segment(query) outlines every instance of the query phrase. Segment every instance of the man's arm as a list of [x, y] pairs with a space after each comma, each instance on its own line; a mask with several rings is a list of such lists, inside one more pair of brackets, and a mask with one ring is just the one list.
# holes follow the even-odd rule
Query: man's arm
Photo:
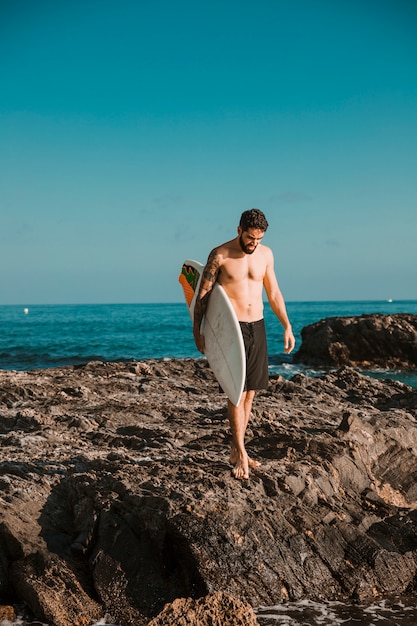
[[195, 303], [193, 331], [195, 343], [199, 351], [203, 353], [205, 352], [204, 338], [200, 331], [201, 323], [207, 309], [209, 297], [216, 281], [220, 268], [220, 256], [217, 249], [214, 249], [210, 254], [204, 269], [197, 298]]
[[284, 299], [280, 289], [278, 283], [274, 269], [274, 263], [272, 251], [268, 249], [268, 255], [266, 271], [264, 278], [264, 285], [268, 300], [274, 313], [278, 318], [284, 329], [284, 347], [285, 353], [289, 354], [293, 349], [295, 345], [295, 340], [287, 313]]

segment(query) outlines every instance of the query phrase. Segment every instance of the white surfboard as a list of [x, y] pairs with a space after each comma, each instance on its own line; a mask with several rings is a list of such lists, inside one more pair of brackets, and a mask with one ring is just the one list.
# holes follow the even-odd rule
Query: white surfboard
[[[202, 330], [205, 340], [205, 355], [216, 378], [226, 395], [236, 407], [239, 403], [244, 387], [246, 375], [246, 362], [243, 338], [238, 320], [230, 301], [221, 285], [216, 283], [210, 295], [205, 317], [203, 321]], [[183, 288], [184, 294], [192, 321], [194, 314], [194, 308], [204, 267], [201, 263], [191, 260], [186, 260], [183, 264], [179, 280]]]

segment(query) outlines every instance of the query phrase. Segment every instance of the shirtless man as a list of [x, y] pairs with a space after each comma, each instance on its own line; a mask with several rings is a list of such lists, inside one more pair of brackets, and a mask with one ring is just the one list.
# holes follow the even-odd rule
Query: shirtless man
[[232, 472], [236, 479], [247, 479], [249, 475], [249, 468], [261, 465], [249, 457], [246, 451], [244, 439], [256, 390], [267, 388], [268, 382], [268, 362], [266, 338], [263, 314], [263, 301], [262, 296], [264, 288], [272, 309], [284, 328], [284, 348], [286, 353], [290, 353], [294, 348], [295, 340], [287, 314], [285, 303], [276, 278], [272, 251], [260, 243], [269, 225], [263, 213], [257, 209], [251, 209], [242, 214], [237, 231], [237, 237], [212, 250], [208, 258], [202, 277], [198, 298], [195, 304], [193, 334], [199, 352], [205, 352], [204, 338], [200, 331], [201, 323], [206, 310], [210, 294], [216, 281], [222, 285], [230, 300], [240, 323], [244, 340], [247, 364], [247, 376], [245, 390], [237, 407], [228, 401], [228, 414], [232, 435], [232, 444], [230, 460], [234, 467]]

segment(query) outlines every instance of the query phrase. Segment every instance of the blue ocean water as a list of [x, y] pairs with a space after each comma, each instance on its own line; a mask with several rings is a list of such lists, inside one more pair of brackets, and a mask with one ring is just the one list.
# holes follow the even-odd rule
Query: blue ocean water
[[[0, 369], [26, 370], [84, 363], [94, 360], [107, 361], [177, 358], [201, 358], [194, 344], [191, 328], [191, 321], [185, 304], [181, 303], [161, 304], [36, 305], [19, 306], [11, 305], [0, 306]], [[357, 315], [369, 313], [417, 313], [417, 300], [406, 301], [308, 302], [288, 302], [287, 307], [299, 348], [301, 344], [301, 328], [326, 317], [344, 315]], [[271, 373], [280, 373], [288, 378], [303, 367], [293, 364], [292, 359], [283, 353], [282, 327], [266, 303], [265, 312]], [[399, 371], [395, 376], [417, 388], [417, 375]], [[374, 374], [384, 376], [386, 372], [377, 372]]]

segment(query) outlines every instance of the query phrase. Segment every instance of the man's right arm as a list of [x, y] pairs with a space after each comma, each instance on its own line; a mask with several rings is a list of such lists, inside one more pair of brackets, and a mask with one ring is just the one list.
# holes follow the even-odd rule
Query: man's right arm
[[268, 256], [266, 270], [264, 278], [264, 286], [270, 304], [273, 311], [280, 321], [284, 329], [284, 350], [287, 355], [294, 349], [295, 344], [295, 340], [290, 322], [287, 314], [285, 302], [281, 291], [278, 284], [274, 269], [273, 253], [268, 249], [267, 254]]
[[206, 312], [210, 295], [216, 281], [220, 268], [220, 256], [217, 249], [214, 249], [209, 256], [202, 275], [199, 292], [195, 303], [193, 331], [195, 343], [199, 351], [203, 353], [205, 352], [204, 338], [200, 331], [202, 320]]

